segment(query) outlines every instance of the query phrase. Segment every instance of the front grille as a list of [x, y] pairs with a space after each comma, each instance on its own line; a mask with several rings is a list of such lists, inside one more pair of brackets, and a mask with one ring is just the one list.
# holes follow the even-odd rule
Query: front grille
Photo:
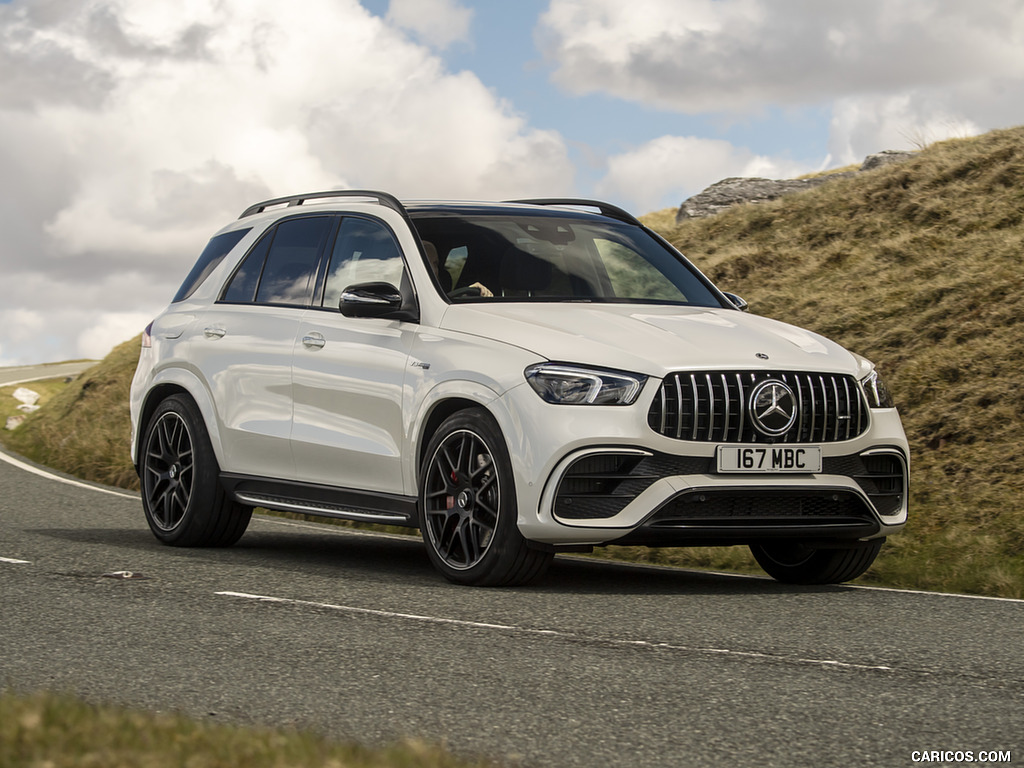
[[[739, 443], [829, 443], [852, 439], [862, 434], [868, 428], [868, 410], [857, 381], [851, 376], [822, 373], [754, 371], [672, 373], [665, 377], [648, 412], [648, 425], [659, 434], [675, 439], [703, 442]], [[755, 428], [751, 415], [751, 397], [758, 385], [769, 381], [782, 382], [792, 391], [797, 409], [796, 418], [787, 432], [776, 436], [767, 435]]]

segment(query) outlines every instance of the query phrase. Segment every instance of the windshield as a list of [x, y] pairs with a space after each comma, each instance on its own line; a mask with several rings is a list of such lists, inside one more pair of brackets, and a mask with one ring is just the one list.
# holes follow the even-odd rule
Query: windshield
[[719, 307], [723, 304], [710, 286], [688, 263], [638, 226], [582, 218], [520, 215], [423, 215], [414, 219], [439, 287], [453, 301], [577, 301], [675, 304]]

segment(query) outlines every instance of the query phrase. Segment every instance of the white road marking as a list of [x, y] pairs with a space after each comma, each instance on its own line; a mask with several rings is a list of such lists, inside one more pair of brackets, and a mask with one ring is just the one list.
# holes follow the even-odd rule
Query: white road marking
[[842, 587], [850, 589], [872, 591], [931, 596], [947, 597], [976, 600], [1001, 602], [1016, 603], [1024, 603], [1024, 599], [1016, 598], [1009, 598], [993, 596], [976, 595], [953, 593], [937, 592], [899, 588], [891, 588], [866, 585], [848, 584], [843, 584]]
[[890, 672], [896, 670], [892, 667], [851, 663], [834, 660], [788, 657], [756, 652], [716, 648], [693, 647], [642, 640], [624, 640], [585, 636], [575, 633], [544, 629], [537, 629], [512, 625], [463, 620], [366, 608], [229, 591], [220, 591], [215, 595], [239, 598], [271, 603], [293, 605], [338, 611], [352, 614], [369, 615], [386, 618], [479, 629], [496, 630], [520, 634], [537, 635], [559, 639], [597, 643], [601, 645], [678, 651], [701, 654], [737, 657], [833, 668]]
[[13, 564], [30, 564], [30, 561], [23, 560], [10, 558], [0, 557], [0, 562], [4, 563]]
[[87, 489], [127, 499], [138, 500], [138, 496], [109, 489], [65, 478], [40, 469], [20, 461], [0, 451], [0, 460], [25, 471], [59, 482], [73, 486]]

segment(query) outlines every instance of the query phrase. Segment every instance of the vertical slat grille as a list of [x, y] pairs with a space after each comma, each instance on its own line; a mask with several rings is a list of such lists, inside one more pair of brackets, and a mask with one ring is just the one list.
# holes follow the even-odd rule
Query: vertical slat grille
[[[648, 421], [653, 430], [665, 436], [683, 440], [730, 443], [744, 442], [819, 443], [839, 442], [857, 437], [867, 429], [868, 421], [867, 407], [858, 384], [853, 378], [844, 375], [794, 372], [743, 371], [739, 372], [702, 372], [673, 373], [665, 378], [650, 408]], [[799, 406], [794, 425], [785, 434], [773, 438], [761, 433], [752, 422], [750, 398], [755, 388], [765, 381], [780, 381], [788, 386]]]

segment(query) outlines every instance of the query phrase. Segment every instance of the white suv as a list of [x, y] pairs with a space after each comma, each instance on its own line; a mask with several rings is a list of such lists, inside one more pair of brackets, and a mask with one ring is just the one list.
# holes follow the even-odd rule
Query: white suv
[[659, 546], [748, 544], [762, 567], [777, 580], [832, 584], [857, 577], [870, 566], [886, 536], [903, 528], [907, 515], [909, 448], [897, 412], [872, 363], [811, 332], [745, 313], [743, 300], [720, 291], [668, 243], [616, 206], [585, 200], [535, 200], [500, 203], [402, 202], [381, 192], [335, 191], [272, 200], [253, 206], [213, 237], [167, 309], [147, 329], [131, 396], [133, 458], [141, 477], [145, 517], [158, 540], [180, 546], [227, 546], [240, 539], [255, 507], [420, 528], [432, 562], [452, 582], [481, 585], [521, 584], [540, 574], [558, 551], [581, 551], [609, 543]]

